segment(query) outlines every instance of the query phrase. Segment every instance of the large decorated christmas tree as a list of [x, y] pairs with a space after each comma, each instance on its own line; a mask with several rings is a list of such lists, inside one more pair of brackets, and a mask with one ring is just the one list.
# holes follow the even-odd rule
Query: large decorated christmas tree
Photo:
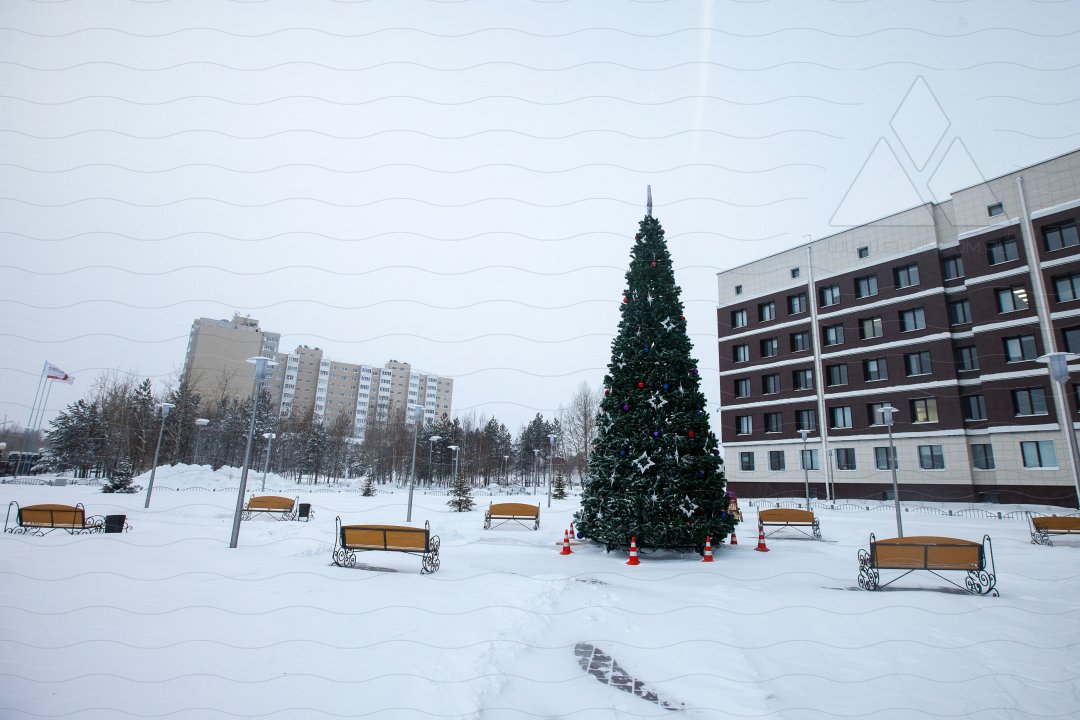
[[634, 536], [641, 547], [702, 548], [707, 537], [719, 544], [733, 529], [736, 520], [727, 513], [726, 483], [716, 438], [711, 431], [705, 398], [700, 389], [700, 370], [691, 355], [691, 344], [663, 228], [651, 214], [651, 196], [649, 212], [641, 222], [631, 254], [617, 335], [612, 344], [612, 354], [597, 422], [598, 434], [591, 457], [580, 510], [576, 515], [577, 528], [584, 536], [612, 547], [626, 547]]

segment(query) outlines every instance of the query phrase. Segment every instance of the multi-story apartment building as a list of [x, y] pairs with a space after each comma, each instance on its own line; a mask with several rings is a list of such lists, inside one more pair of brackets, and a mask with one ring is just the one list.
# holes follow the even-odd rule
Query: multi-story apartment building
[[183, 376], [186, 382], [210, 405], [215, 405], [222, 397], [245, 397], [251, 394], [255, 368], [246, 359], [257, 356], [272, 357], [278, 350], [281, 334], [261, 331], [258, 320], [236, 314], [231, 321], [206, 318], [196, 319], [193, 323], [187, 348]]
[[[721, 433], [731, 486], [753, 496], [802, 495], [806, 476], [819, 496], [880, 497], [892, 489], [890, 447], [894, 447], [901, 498], [993, 500], [1077, 504], [1076, 431], [1079, 385], [1052, 381], [1043, 355], [1054, 352], [1080, 353], [1080, 152], [1074, 152], [953, 193], [949, 201], [930, 203], [719, 273], [719, 349], [721, 392]], [[891, 446], [881, 407], [896, 407]]]
[[264, 386], [279, 414], [312, 415], [316, 419], [330, 426], [343, 417], [351, 424], [353, 437], [363, 438], [369, 423], [396, 420], [414, 422], [416, 411], [408, 412], [409, 408], [422, 408], [425, 423], [452, 414], [453, 379], [413, 370], [409, 364], [392, 360], [383, 367], [332, 361], [320, 349], [301, 346], [291, 353], [279, 353], [280, 334], [261, 331], [257, 320], [236, 315], [231, 322], [201, 318], [193, 323], [183, 377], [210, 403], [226, 396], [237, 398], [249, 396], [253, 386], [255, 366], [246, 359], [260, 355], [273, 358], [276, 364], [270, 368]]

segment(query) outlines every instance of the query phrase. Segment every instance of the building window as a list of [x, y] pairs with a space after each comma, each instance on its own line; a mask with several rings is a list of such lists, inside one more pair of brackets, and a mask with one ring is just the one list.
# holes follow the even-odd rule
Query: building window
[[830, 365], [825, 368], [827, 380], [827, 386], [832, 387], [842, 385], [846, 385], [848, 382], [847, 364], [836, 364]]
[[857, 254], [858, 258], [863, 259], [867, 258], [869, 255], [869, 250], [867, 246], [862, 246], [857, 249]]
[[731, 324], [733, 328], [740, 328], [748, 326], [748, 318], [746, 309], [740, 309], [731, 312]]
[[748, 415], [736, 416], [736, 435], [749, 435], [753, 433], [752, 424], [752, 416]]
[[1003, 337], [1003, 343], [1007, 362], [1015, 362], [1036, 359], [1038, 355], [1035, 337], [1034, 335]]
[[781, 412], [771, 412], [764, 415], [765, 427], [765, 433], [782, 433], [783, 417]]
[[793, 384], [794, 390], [813, 390], [813, 371], [810, 369], [799, 370], [793, 371]]
[[1013, 390], [1012, 393], [1015, 416], [1021, 416], [1044, 415], [1048, 414], [1044, 387], [1030, 387]]
[[780, 378], [779, 374], [770, 374], [762, 377], [763, 394], [776, 394], [780, 392]]
[[878, 317], [859, 319], [860, 335], [860, 339], [868, 339], [881, 337], [883, 333], [882, 318]]
[[755, 467], [754, 456], [754, 452], [740, 452], [740, 469], [743, 471], [754, 471]]
[[787, 297], [789, 315], [798, 314], [803, 313], [807, 311], [807, 297], [805, 293], [800, 293], [795, 295], [789, 296]]
[[1053, 441], [1028, 441], [1020, 443], [1024, 468], [1057, 468], [1056, 454]]
[[921, 469], [945, 469], [943, 451], [943, 446], [939, 445], [924, 445], [918, 446], [919, 464]]
[[791, 352], [804, 352], [809, 350], [810, 342], [810, 336], [808, 331], [802, 331], [804, 332], [792, 333], [790, 337]]
[[948, 304], [950, 324], [955, 325], [967, 324], [972, 322], [970, 303], [967, 299], [956, 301]]
[[790, 272], [791, 278], [796, 279], [800, 277], [800, 268], [796, 267], [797, 268], [791, 268]]
[[817, 421], [816, 410], [813, 409], [797, 410], [795, 415], [796, 431], [805, 430], [812, 432], [817, 429]]
[[830, 427], [837, 429], [852, 428], [852, 418], [850, 406], [838, 406], [829, 409], [830, 418]]
[[1003, 313], [1029, 309], [1027, 288], [1022, 284], [1002, 288], [995, 289], [998, 309], [998, 313]]
[[1004, 214], [1004, 210], [1003, 203], [999, 202], [987, 205], [987, 211], [988, 217], [995, 217]]
[[895, 285], [897, 289], [900, 289], [918, 285], [920, 281], [917, 262], [899, 267], [893, 269]]
[[734, 385], [734, 393], [736, 398], [744, 398], [751, 395], [751, 383], [749, 378], [740, 378], [735, 380]]
[[887, 362], [885, 358], [876, 358], [863, 361], [864, 380], [868, 382], [884, 380], [888, 378], [887, 366]]
[[988, 260], [990, 265], [1000, 264], [1018, 259], [1018, 247], [1015, 239], [1010, 236], [1001, 240], [993, 241], [988, 242], [987, 247]]
[[987, 419], [984, 395], [979, 394], [960, 397], [965, 420], [974, 421]]
[[801, 469], [806, 470], [819, 470], [819, 454], [817, 449], [800, 450], [801, 465]]
[[[875, 463], [876, 470], [888, 470], [892, 469], [889, 462], [891, 453], [891, 447], [874, 447]], [[898, 463], [894, 454], [892, 458], [893, 462], [892, 465], [898, 469]]]
[[844, 343], [844, 328], [842, 324], [824, 326], [823, 331], [823, 342], [825, 346], [839, 345]]
[[957, 367], [957, 371], [973, 371], [979, 369], [978, 357], [975, 346], [963, 346], [955, 349], [955, 360]]
[[936, 423], [939, 421], [936, 401], [936, 398], [918, 398], [910, 401], [910, 410], [913, 423]]
[[734, 294], [737, 295], [741, 295], [743, 291], [743, 286], [741, 285], [735, 285], [734, 288]]
[[922, 329], [926, 327], [924, 311], [922, 307], [901, 311], [899, 315], [901, 331], [906, 332]]
[[995, 469], [995, 463], [991, 444], [973, 444], [971, 447], [973, 468], [977, 469], [988, 470]]
[[919, 352], [904, 354], [906, 374], [908, 376], [931, 374], [931, 356], [930, 351], [919, 351]]
[[1053, 251], [1069, 247], [1077, 246], [1080, 242], [1075, 221], [1070, 220], [1064, 223], [1044, 227], [1042, 231], [1044, 239], [1045, 245], [1047, 251]]
[[960, 278], [964, 276], [964, 270], [961, 255], [954, 255], [945, 257], [942, 264], [943, 272], [943, 276], [945, 280], [950, 280]]
[[887, 402], [878, 402], [876, 403], [871, 403], [867, 405], [868, 425], [873, 426], [880, 426], [884, 425], [884, 413], [880, 411], [891, 404]]
[[1069, 275], [1054, 277], [1053, 282], [1058, 302], [1066, 302], [1080, 299], [1080, 275], [1074, 274]]
[[765, 322], [774, 320], [776, 318], [775, 303], [771, 301], [758, 304], [758, 318], [759, 322]]
[[1063, 331], [1063, 337], [1066, 351], [1073, 353], [1080, 353], [1080, 327], [1064, 328]]
[[876, 274], [872, 274], [866, 276], [858, 277], [855, 281], [856, 297], [861, 298], [878, 295], [878, 286]]
[[785, 469], [785, 455], [784, 451], [769, 451], [769, 469], [772, 471], [781, 471]]
[[772, 357], [778, 355], [778, 342], [777, 338], [768, 338], [760, 341], [760, 353], [762, 358]]
[[835, 448], [836, 469], [843, 471], [851, 471], [856, 470], [856, 465], [855, 452], [854, 448]]
[[749, 355], [749, 345], [745, 344], [741, 344], [733, 346], [733, 361], [737, 363], [740, 362], [748, 362], [750, 358]]
[[820, 289], [821, 305], [823, 307], [839, 304], [841, 299], [839, 283], [830, 285]]

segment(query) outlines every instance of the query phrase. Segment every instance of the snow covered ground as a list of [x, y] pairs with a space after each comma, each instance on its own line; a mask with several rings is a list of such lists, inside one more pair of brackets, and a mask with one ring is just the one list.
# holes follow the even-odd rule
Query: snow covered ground
[[[0, 717], [7, 718], [458, 718], [620, 718], [680, 716], [690, 718], [1068, 718], [1080, 714], [1080, 538], [1056, 539], [1054, 548], [1031, 545], [1026, 520], [904, 514], [905, 533], [993, 539], [1001, 597], [970, 596], [923, 572], [907, 577], [900, 590], [858, 591], [856, 554], [874, 531], [879, 538], [896, 536], [892, 512], [819, 509], [824, 543], [788, 531], [768, 539], [769, 553], [756, 552], [756, 515], [745, 507], [738, 545], [717, 547], [715, 564], [676, 554], [643, 554], [639, 567], [626, 566], [626, 554], [580, 544], [568, 558], [557, 550], [577, 501], [541, 501], [541, 528], [537, 532], [510, 526], [482, 531], [483, 495], [472, 513], [450, 513], [443, 496], [416, 493], [413, 524], [428, 522], [442, 541], [442, 570], [421, 577], [419, 557], [395, 553], [363, 553], [355, 570], [330, 565], [335, 520], [405, 524], [406, 494], [400, 489], [370, 498], [270, 478], [269, 489], [313, 503], [316, 516], [308, 523], [258, 518], [242, 523], [239, 549], [228, 549], [237, 475], [181, 466], [159, 470], [150, 510], [143, 510], [144, 495], [104, 495], [93, 487], [1, 485], [3, 501], [84, 503], [89, 514], [126, 514], [133, 530], [125, 535], [0, 535]], [[639, 682], [639, 695], [656, 694], [656, 703], [620, 689], [620, 671]], [[251, 475], [248, 489], [259, 490], [261, 475]]]

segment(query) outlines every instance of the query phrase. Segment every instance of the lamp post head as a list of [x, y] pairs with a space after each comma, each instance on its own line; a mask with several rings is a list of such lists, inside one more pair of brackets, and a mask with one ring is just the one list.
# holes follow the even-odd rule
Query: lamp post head
[[275, 361], [267, 357], [260, 356], [256, 357], [247, 358], [247, 362], [255, 364], [255, 380], [260, 383], [265, 380], [268, 368], [277, 365]]
[[1049, 373], [1052, 379], [1060, 384], [1064, 384], [1068, 380], [1070, 373], [1068, 366], [1069, 360], [1080, 358], [1080, 356], [1072, 353], [1062, 352], [1054, 352], [1035, 358], [1040, 362], [1048, 364], [1049, 368]]
[[429, 442], [435, 442], [439, 441], [443, 439], [441, 436], [435, 435], [433, 435], [429, 437]]
[[890, 405], [879, 408], [878, 411], [882, 416], [883, 423], [889, 427], [893, 426], [893, 415], [900, 410]]
[[534, 456], [538, 456], [541, 450], [533, 448]]
[[269, 432], [261, 434], [263, 437], [270, 440], [276, 439], [276, 433]]
[[555, 440], [557, 436], [555, 433], [552, 433], [547, 435], [551, 444], [554, 444]]
[[208, 425], [210, 421], [206, 418], [197, 418], [194, 422], [196, 426], [202, 427]]
[[162, 420], [167, 418], [172, 408], [176, 405], [172, 403], [162, 402], [159, 406]]
[[810, 432], [808, 429], [804, 428], [798, 431], [804, 443], [806, 442]]
[[453, 451], [455, 455], [456, 456], [459, 449], [459, 446], [455, 445], [449, 445], [448, 448], [449, 449]]

